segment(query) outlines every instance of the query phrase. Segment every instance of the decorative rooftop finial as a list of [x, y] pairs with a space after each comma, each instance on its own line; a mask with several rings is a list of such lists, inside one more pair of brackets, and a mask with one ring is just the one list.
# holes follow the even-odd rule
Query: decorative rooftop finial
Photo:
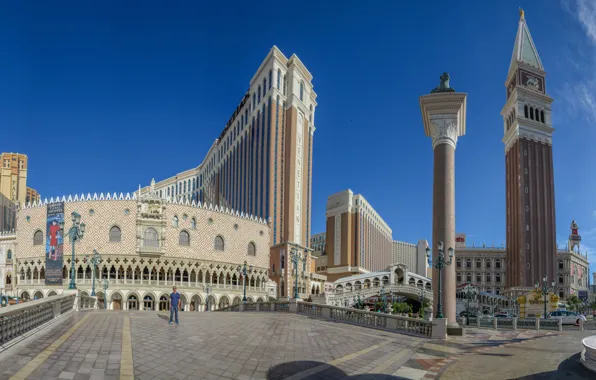
[[520, 7], [519, 9], [520, 19], [522, 20], [526, 19], [525, 18], [524, 10]]
[[431, 93], [444, 92], [455, 92], [455, 89], [451, 88], [449, 83], [450, 77], [448, 73], [444, 72], [442, 76], [440, 78], [440, 85], [431, 90]]

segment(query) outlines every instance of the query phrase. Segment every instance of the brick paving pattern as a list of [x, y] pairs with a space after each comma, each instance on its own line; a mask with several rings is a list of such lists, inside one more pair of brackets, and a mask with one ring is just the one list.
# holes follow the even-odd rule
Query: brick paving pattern
[[[509, 378], [513, 375], [543, 372], [549, 374], [571, 373], [580, 380], [582, 375], [573, 365], [573, 355], [577, 356], [579, 336], [589, 332], [499, 331], [488, 329], [468, 329], [464, 337], [452, 337], [445, 341], [438, 341], [339, 323], [318, 318], [284, 313], [180, 313], [181, 325], [168, 325], [168, 315], [151, 312], [112, 312], [97, 311], [74, 313], [49, 331], [17, 345], [1, 356], [0, 379], [117, 379], [133, 367], [135, 379], [269, 379], [273, 380], [284, 379], [471, 379], [482, 375], [483, 380]], [[521, 358], [533, 364], [522, 371], [513, 362], [519, 362]], [[132, 344], [132, 364], [129, 355]]]

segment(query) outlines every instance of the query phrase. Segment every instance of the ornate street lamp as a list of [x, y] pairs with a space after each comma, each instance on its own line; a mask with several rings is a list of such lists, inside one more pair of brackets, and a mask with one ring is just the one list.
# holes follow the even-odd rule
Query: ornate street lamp
[[[72, 247], [71, 270], [71, 278], [69, 286], [69, 289], [76, 289], [75, 274], [75, 242], [82, 239], [84, 235], [86, 225], [80, 221], [81, 219], [81, 215], [75, 212], [71, 212], [71, 219], [73, 224], [67, 233], [71, 240]], [[60, 224], [62, 231], [64, 231], [64, 220]]]
[[93, 251], [93, 255], [90, 260], [89, 260], [92, 265], [92, 290], [91, 295], [92, 297], [96, 296], [95, 289], [95, 284], [96, 270], [97, 266], [101, 261], [101, 257], [99, 253], [94, 249]]
[[421, 288], [420, 297], [420, 302], [421, 306], [420, 307], [422, 311], [422, 315], [424, 319], [426, 318], [424, 305], [425, 301], [425, 291], [424, 287]]
[[204, 287], [206, 294], [206, 312], [210, 311], [209, 310], [209, 294], [212, 290], [212, 288], [208, 286], [206, 286]]
[[[293, 263], [295, 267], [295, 282], [294, 295], [295, 299], [299, 299], [298, 286], [298, 265], [301, 261], [305, 261], [306, 257], [303, 258], [300, 252], [294, 247], [292, 247], [291, 250], [291, 260]], [[347, 305], [347, 299], [346, 301], [346, 307]]]
[[547, 295], [549, 291], [550, 290], [555, 291], [555, 288], [556, 284], [554, 280], [551, 283], [551, 288], [548, 287], [547, 280], [547, 275], [545, 274], [542, 279], [542, 288], [539, 287], [539, 282], [536, 282], [535, 286], [537, 290], [541, 290], [544, 296], [544, 319], [546, 319], [547, 313]]
[[244, 261], [243, 267], [242, 268], [243, 280], [243, 293], [244, 291], [243, 299], [243, 303], [246, 303], [247, 301], [246, 292], [247, 274], [248, 272], [252, 272], [252, 265], [250, 265], [247, 271], [247, 261]]
[[[442, 307], [442, 294], [441, 273], [443, 268], [452, 264], [452, 261], [454, 253], [454, 249], [451, 247], [448, 248], [449, 261], [446, 261], [443, 249], [445, 244], [440, 240], [437, 245], [438, 250], [437, 261], [434, 266], [438, 271], [438, 294], [437, 307], [436, 318], [443, 318]], [[426, 248], [427, 258], [429, 261], [429, 265], [431, 265], [431, 251], [429, 247]]]
[[104, 298], [104, 309], [108, 310], [107, 309], [107, 303], [108, 299], [107, 294], [107, 290], [109, 286], [109, 282], [108, 278], [104, 278], [103, 280]]
[[466, 296], [466, 324], [469, 325], [470, 311], [469, 313], [470, 303], [470, 299], [477, 294], [477, 289], [473, 286], [469, 284], [467, 284], [463, 289], [463, 291]]
[[383, 305], [383, 312], [387, 313], [387, 298], [385, 292], [384, 284], [383, 284], [379, 292], [379, 297], [380, 295]]

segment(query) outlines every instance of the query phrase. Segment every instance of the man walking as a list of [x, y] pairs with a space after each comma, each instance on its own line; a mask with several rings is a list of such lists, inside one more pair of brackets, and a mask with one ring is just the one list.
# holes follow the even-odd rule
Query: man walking
[[180, 295], [177, 291], [177, 289], [174, 285], [173, 290], [173, 291], [170, 295], [170, 315], [169, 324], [172, 324], [173, 319], [175, 314], [175, 322], [178, 326], [179, 322], [178, 317], [178, 312], [180, 305]]

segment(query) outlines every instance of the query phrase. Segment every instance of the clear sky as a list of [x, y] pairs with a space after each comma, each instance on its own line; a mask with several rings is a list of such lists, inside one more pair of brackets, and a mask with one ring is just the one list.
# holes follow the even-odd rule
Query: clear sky
[[318, 106], [315, 118], [312, 233], [324, 231], [326, 198], [330, 194], [348, 188], [364, 195], [393, 229], [393, 239], [412, 242], [430, 237], [432, 213], [432, 149], [430, 139], [424, 136], [418, 98], [438, 85], [441, 72], [449, 71], [454, 89], [468, 93], [467, 135], [459, 140], [456, 153], [456, 230], [468, 233], [468, 243], [501, 245], [505, 240], [505, 178], [502, 110], [505, 100], [505, 82], [519, 17], [518, 6], [525, 8], [527, 22], [547, 73], [547, 92], [553, 97], [555, 182], [558, 243], [565, 244], [572, 218], [579, 222], [584, 247], [591, 251], [592, 270], [596, 268], [596, 180], [594, 175], [596, 124], [596, 4], [593, 0], [545, 1], [326, 1], [286, 2], [198, 2], [110, 1], [92, 2], [68, 1], [4, 3], [0, 18], [0, 151], [15, 151], [29, 155], [29, 184], [46, 197], [85, 192], [127, 192], [198, 165], [248, 88], [249, 81], [271, 47], [276, 44], [288, 57], [295, 52], [313, 74]]

